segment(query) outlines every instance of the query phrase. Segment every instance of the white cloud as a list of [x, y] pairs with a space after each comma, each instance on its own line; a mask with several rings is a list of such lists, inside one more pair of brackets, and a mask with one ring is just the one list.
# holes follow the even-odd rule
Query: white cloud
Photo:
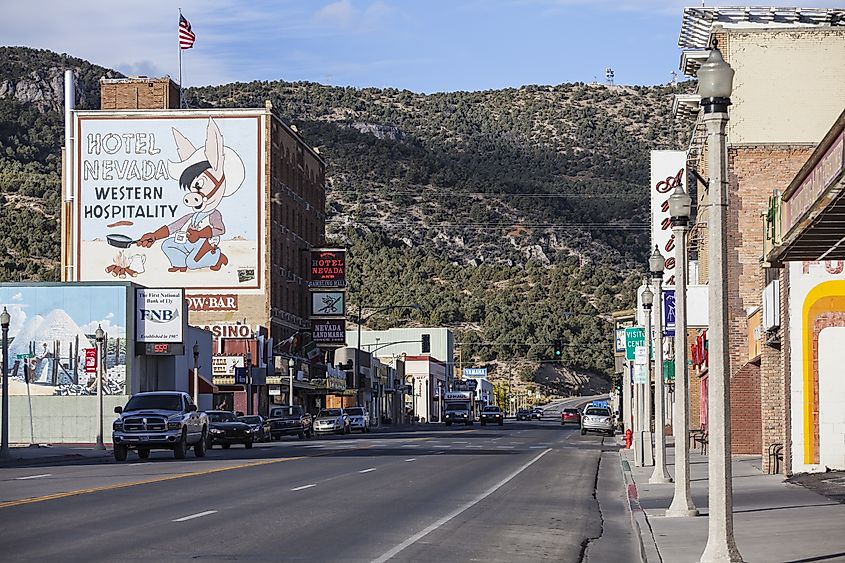
[[356, 18], [356, 12], [352, 5], [351, 0], [339, 0], [323, 7], [314, 15], [317, 21], [342, 27], [347, 27], [351, 25]]
[[21, 292], [17, 292], [12, 298], [13, 301], [15, 301], [19, 302], [23, 300], [23, 295]]
[[115, 315], [113, 315], [115, 314], [111, 312], [107, 314], [105, 318], [108, 319], [113, 319]]
[[126, 335], [125, 327], [113, 324], [109, 319], [114, 316], [112, 314], [108, 314], [106, 319], [98, 321], [93, 321], [84, 325], [79, 326], [85, 334], [94, 334], [98, 326], [111, 338], [124, 338]]
[[[10, 338], [14, 338], [26, 323], [27, 315], [24, 309], [27, 305], [19, 303], [8, 303], [10, 304], [0, 305], [1, 308], [5, 307], [10, 316], [9, 335]], [[16, 301], [20, 293], [19, 293], [11, 298]]]

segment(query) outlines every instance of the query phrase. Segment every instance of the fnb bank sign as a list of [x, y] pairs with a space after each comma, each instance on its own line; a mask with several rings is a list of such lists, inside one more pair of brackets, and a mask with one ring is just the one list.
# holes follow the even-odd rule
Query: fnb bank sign
[[136, 288], [136, 342], [183, 343], [185, 317], [184, 289], [162, 289]]
[[339, 249], [317, 249], [311, 251], [311, 262], [309, 287], [346, 287], [345, 264], [346, 251]]

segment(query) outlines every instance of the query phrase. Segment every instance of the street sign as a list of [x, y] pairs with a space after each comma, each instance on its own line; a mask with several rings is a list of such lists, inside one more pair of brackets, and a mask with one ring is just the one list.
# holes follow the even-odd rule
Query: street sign
[[34, 357], [34, 354], [30, 353], [24, 353], [22, 354], [17, 354], [16, 357], [17, 360], [22, 360], [29, 359]]
[[635, 347], [634, 361], [634, 365], [648, 366], [647, 353], [647, 349], [645, 345]]
[[615, 352], [620, 353], [625, 352], [626, 348], [626, 337], [624, 328], [617, 328], [615, 331]]
[[235, 385], [247, 385], [247, 369], [249, 368], [243, 367], [235, 367], [234, 372]]
[[644, 384], [648, 383], [648, 366], [644, 365], [634, 365], [633, 376], [633, 384]]
[[635, 349], [639, 346], [645, 346], [645, 329], [642, 327], [629, 327], [625, 329], [625, 345], [626, 359], [630, 361], [635, 360]]
[[85, 348], [84, 365], [84, 372], [89, 374], [96, 373], [97, 369], [97, 352], [96, 348]]

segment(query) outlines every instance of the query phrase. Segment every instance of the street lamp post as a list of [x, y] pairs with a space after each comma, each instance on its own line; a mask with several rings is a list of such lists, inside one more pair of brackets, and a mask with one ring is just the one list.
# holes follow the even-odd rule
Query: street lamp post
[[252, 357], [251, 352], [247, 351], [246, 356], [247, 384], [247, 415], [253, 415], [252, 381]]
[[640, 393], [640, 401], [642, 405], [640, 421], [639, 448], [641, 452], [641, 466], [650, 466], [654, 464], [651, 428], [651, 376], [650, 364], [652, 356], [652, 343], [651, 339], [652, 325], [652, 311], [654, 294], [648, 285], [642, 295], [642, 305], [646, 315], [645, 339], [646, 349], [646, 364], [645, 368], [646, 380], [641, 386]]
[[652, 484], [663, 484], [673, 482], [666, 467], [665, 458], [666, 454], [665, 431], [665, 390], [663, 368], [663, 319], [662, 286], [665, 259], [660, 253], [656, 245], [654, 251], [649, 258], [649, 266], [653, 282], [656, 288], [653, 305], [654, 322], [655, 326], [654, 357], [654, 373], [655, 389], [654, 393], [655, 415], [655, 469], [649, 481]]
[[289, 399], [289, 406], [293, 406], [294, 402], [293, 401], [293, 385], [295, 364], [296, 364], [295, 360], [291, 357], [288, 362], [289, 372], [289, 391], [288, 395]]
[[743, 561], [733, 536], [732, 475], [730, 448], [730, 388], [729, 384], [730, 364], [727, 327], [729, 323], [728, 310], [727, 247], [727, 159], [726, 128], [734, 71], [724, 60], [716, 44], [698, 71], [698, 85], [707, 133], [710, 214], [708, 220], [709, 242], [709, 321], [708, 338], [709, 342], [708, 409], [708, 447], [709, 451], [708, 472], [709, 483], [708, 496], [709, 519], [707, 544], [701, 558], [702, 562]]
[[199, 384], [198, 369], [199, 347], [198, 342], [196, 340], [192, 350], [193, 352], [194, 365], [193, 372], [193, 398], [194, 404], [198, 406], [198, 395], [199, 397], [198, 388]]
[[0, 314], [0, 328], [2, 331], [2, 385], [3, 389], [2, 400], [2, 430], [0, 433], [0, 458], [7, 458], [12, 457], [9, 448], [9, 404], [8, 365], [8, 334], [10, 322], [10, 315], [5, 306]]
[[673, 499], [666, 513], [666, 517], [679, 517], [698, 516], [698, 511], [693, 502], [690, 489], [689, 462], [690, 403], [686, 313], [687, 267], [686, 236], [691, 209], [691, 198], [684, 190], [682, 184], [677, 184], [673, 193], [669, 198], [669, 208], [673, 233], [675, 237], [676, 280], [675, 291], [675, 391], [676, 405], [674, 411], [673, 429], [675, 438], [674, 448], [675, 458], [675, 482]]
[[103, 439], [103, 370], [105, 361], [104, 346], [104, 338], [105, 334], [100, 325], [98, 325], [95, 336], [97, 347], [97, 384], [98, 406], [97, 421], [98, 427], [95, 450], [105, 450]]

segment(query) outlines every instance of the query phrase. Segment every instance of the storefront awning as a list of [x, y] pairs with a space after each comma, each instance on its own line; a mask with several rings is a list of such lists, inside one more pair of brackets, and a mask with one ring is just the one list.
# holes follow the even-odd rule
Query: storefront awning
[[779, 266], [788, 261], [845, 260], [845, 112], [844, 110], [822, 141], [770, 211], [774, 225], [767, 238], [773, 239], [774, 245], [766, 252], [765, 259], [771, 266]]

